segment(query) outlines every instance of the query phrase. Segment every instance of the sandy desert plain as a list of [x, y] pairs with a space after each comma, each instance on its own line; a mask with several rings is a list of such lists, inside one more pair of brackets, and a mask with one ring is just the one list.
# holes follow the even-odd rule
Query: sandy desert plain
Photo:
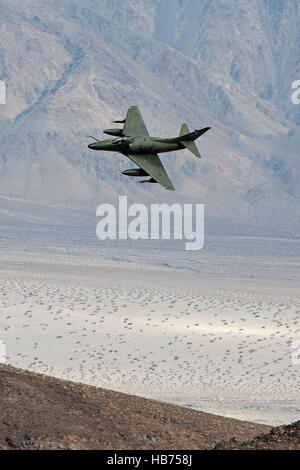
[[300, 339], [300, 273], [299, 240], [240, 239], [209, 239], [203, 252], [185, 252], [182, 246], [158, 241], [147, 251], [144, 243], [128, 242], [126, 246], [119, 243], [69, 243], [66, 238], [55, 244], [50, 238], [41, 242], [33, 238], [18, 243], [11, 234], [1, 238], [0, 259], [0, 282], [1, 340], [6, 346], [6, 363], [17, 367], [119, 391], [178, 404], [216, 414], [273, 425], [296, 421], [300, 416], [300, 365], [292, 361], [292, 342]]

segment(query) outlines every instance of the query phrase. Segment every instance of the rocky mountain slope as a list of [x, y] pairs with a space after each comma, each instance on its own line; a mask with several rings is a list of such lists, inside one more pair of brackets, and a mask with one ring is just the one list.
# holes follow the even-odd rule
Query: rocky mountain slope
[[256, 434], [268, 431], [269, 426], [222, 417], [156, 401], [58, 379], [17, 369], [1, 364], [0, 369], [0, 449], [173, 449], [211, 449], [221, 439], [227, 440], [235, 436], [238, 440], [252, 439]]
[[228, 442], [222, 442], [216, 445], [214, 449], [217, 450], [300, 450], [300, 420], [290, 425], [280, 426], [272, 429], [267, 433], [259, 435], [250, 441], [242, 442], [242, 443], [233, 438]]
[[[216, 218], [222, 232], [222, 221], [229, 220], [238, 226], [241, 222], [262, 231], [296, 235], [299, 223], [299, 147], [297, 138], [300, 107], [291, 103], [291, 83], [299, 76], [299, 34], [300, 8], [297, 0], [276, 2], [276, 8], [269, 0], [239, 1], [234, 3], [227, 1], [159, 0], [91, 1], [75, 0], [65, 3], [52, 0], [37, 6], [28, 1], [1, 0], [0, 80], [6, 81], [8, 102], [0, 107], [0, 220], [4, 223], [20, 223], [26, 211], [26, 220], [34, 221], [37, 201], [42, 206], [43, 216], [41, 223], [63, 221], [59, 211], [82, 210], [93, 215], [98, 204], [124, 194], [132, 200], [148, 203], [152, 201], [185, 202], [191, 200], [205, 203], [207, 217]], [[204, 158], [200, 162], [186, 151], [161, 157], [178, 191], [171, 195], [159, 187], [141, 185], [119, 173], [131, 165], [125, 157], [107, 153], [100, 155], [87, 149], [89, 133], [101, 137], [101, 128], [110, 127], [111, 118], [123, 118], [128, 106], [139, 105], [152, 135], [177, 135], [184, 120], [192, 127], [212, 126], [212, 131], [197, 141]]]

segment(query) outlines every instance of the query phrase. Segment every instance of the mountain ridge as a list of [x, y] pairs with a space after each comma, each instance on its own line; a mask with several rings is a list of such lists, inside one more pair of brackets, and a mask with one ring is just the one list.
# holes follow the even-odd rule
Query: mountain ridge
[[15, 368], [0, 363], [0, 389], [2, 398], [0, 404], [2, 419], [0, 425], [0, 449], [40, 449], [135, 449], [211, 449], [222, 437], [226, 439], [235, 436], [242, 440], [268, 430], [270, 426], [223, 417], [157, 401], [68, 381]]
[[[57, 204], [92, 212], [103, 201], [116, 199], [119, 193], [141, 202], [203, 202], [207, 209], [207, 217], [220, 219], [227, 219], [273, 231], [296, 233], [299, 227], [299, 191], [296, 178], [299, 168], [297, 129], [299, 107], [292, 104], [286, 90], [299, 71], [296, 53], [283, 64], [290, 67], [290, 78], [286, 79], [280, 102], [275, 93], [261, 97], [254, 80], [249, 90], [245, 74], [249, 68], [255, 76], [255, 58], [247, 44], [255, 45], [255, 35], [248, 26], [240, 40], [238, 33], [250, 19], [255, 31], [260, 31], [262, 44], [261, 54], [269, 57], [266, 66], [274, 74], [283, 55], [273, 37], [280, 24], [283, 36], [288, 31], [286, 22], [295, 24], [300, 15], [296, 1], [278, 11], [265, 12], [269, 2], [249, 7], [244, 0], [238, 2], [234, 15], [228, 2], [199, 2], [197, 7], [188, 0], [176, 3], [170, 28], [175, 28], [177, 37], [185, 35], [187, 43], [172, 42], [173, 32], [166, 43], [159, 35], [164, 16], [159, 13], [161, 1], [146, 2], [94, 0], [86, 7], [82, 0], [74, 0], [66, 5], [53, 0], [42, 6], [33, 6], [27, 1], [20, 6], [16, 1], [1, 0], [3, 14], [0, 24], [2, 43], [0, 47], [0, 78], [7, 83], [7, 105], [0, 105], [0, 197], [15, 198], [29, 202], [38, 199], [46, 208]], [[151, 134], [160, 136], [177, 135], [182, 122], [188, 122], [190, 127], [213, 126], [210, 134], [196, 141], [204, 158], [199, 162], [186, 152], [163, 156], [162, 160], [177, 190], [172, 198], [156, 187], [141, 185], [120, 174], [130, 163], [123, 157], [100, 152], [95, 156], [88, 151], [86, 135], [95, 134], [101, 138], [99, 128], [109, 127], [110, 118], [124, 118], [128, 106], [138, 104]], [[247, 59], [236, 62], [244, 75], [231, 77], [228, 66], [220, 69], [219, 56], [233, 63], [240, 54]], [[209, 34], [207, 40], [201, 39], [203, 23]], [[194, 18], [189, 29], [189, 19], [182, 21], [183, 14]], [[230, 25], [233, 32], [232, 39], [226, 32]], [[269, 41], [273, 46], [272, 55], [266, 45]], [[289, 48], [299, 50], [292, 42], [292, 35]], [[209, 39], [215, 30], [215, 43]], [[225, 40], [233, 46], [225, 49]]]

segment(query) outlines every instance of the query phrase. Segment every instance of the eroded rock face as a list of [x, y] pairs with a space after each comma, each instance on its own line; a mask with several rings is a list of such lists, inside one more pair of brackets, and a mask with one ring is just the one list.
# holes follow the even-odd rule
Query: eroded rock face
[[271, 429], [268, 433], [259, 435], [251, 440], [243, 442], [238, 442], [234, 437], [227, 442], [223, 441], [217, 444], [214, 448], [214, 450], [263, 450], [300, 450], [300, 420], [290, 425], [276, 427]]

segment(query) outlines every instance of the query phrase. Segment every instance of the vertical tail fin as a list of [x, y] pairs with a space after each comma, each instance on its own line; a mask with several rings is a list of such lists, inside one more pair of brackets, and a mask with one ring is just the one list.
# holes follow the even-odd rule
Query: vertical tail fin
[[[185, 140], [181, 139], [180, 142], [183, 146], [192, 152], [196, 157], [201, 158], [201, 156], [194, 142], [190, 140]], [[180, 137], [184, 138], [184, 136], [190, 136], [190, 131], [186, 123], [183, 123], [181, 127], [181, 128], [179, 136]]]
[[180, 133], [179, 136], [180, 137], [189, 133], [190, 132], [188, 127], [186, 123], [183, 123], [181, 127]]
[[193, 153], [196, 157], [201, 158], [201, 156], [196, 145], [194, 141], [195, 140], [206, 132], [211, 128], [209, 127], [208, 127], [190, 132], [188, 127], [186, 123], [182, 124], [179, 136], [179, 140], [182, 145]]

